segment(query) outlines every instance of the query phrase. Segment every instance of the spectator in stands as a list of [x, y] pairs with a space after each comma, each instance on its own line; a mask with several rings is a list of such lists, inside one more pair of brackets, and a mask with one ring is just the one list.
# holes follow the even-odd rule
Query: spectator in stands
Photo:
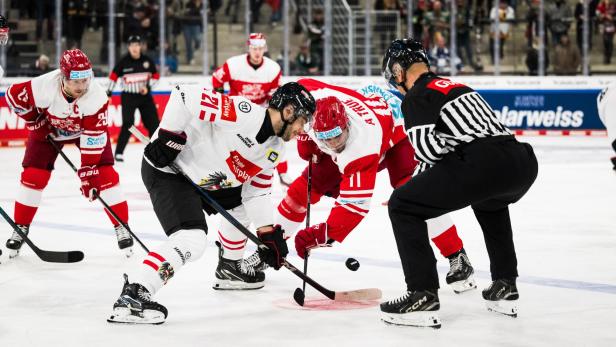
[[308, 41], [301, 43], [299, 52], [295, 59], [296, 75], [303, 76], [320, 75], [319, 66], [320, 66], [319, 57], [310, 50], [310, 45]]
[[[424, 28], [426, 9], [426, 0], [418, 0], [413, 11], [412, 26], [413, 24], [413, 36], [419, 41], [423, 43], [424, 37]], [[428, 45], [423, 45], [426, 47]]]
[[[449, 15], [449, 11], [443, 10], [442, 8], [442, 4], [439, 0], [435, 0], [432, 5], [432, 11], [428, 11], [425, 15], [425, 21], [424, 30], [428, 30], [427, 37], [423, 38], [431, 45], [433, 40], [435, 39], [435, 34], [439, 31], [442, 35], [446, 35], [449, 31], [450, 23]], [[426, 48], [430, 47], [428, 44]]]
[[250, 0], [250, 6], [252, 18], [252, 23], [256, 24], [259, 23], [260, 17], [260, 11], [261, 7], [263, 4], [264, 0]]
[[377, 11], [388, 11], [386, 12], [376, 12], [374, 31], [380, 34], [380, 46], [383, 54], [389, 45], [397, 36], [397, 23], [400, 18], [406, 18], [406, 8], [401, 4], [399, 0], [376, 0], [373, 8]]
[[178, 38], [182, 31], [182, 25], [181, 20], [182, 10], [183, 4], [181, 0], [166, 0], [166, 35], [166, 42], [169, 42], [170, 51], [176, 56], [178, 52], [177, 44]]
[[[529, 72], [529, 75], [534, 76], [538, 76], [539, 64], [538, 38], [535, 38], [530, 48], [528, 46], [526, 58], [525, 62]], [[548, 71], [549, 61], [549, 55], [544, 53], [544, 72]]]
[[32, 67], [32, 76], [38, 76], [46, 73], [50, 71], [51, 71], [50, 62], [50, 60], [48, 56], [42, 53], [34, 63]]
[[601, 0], [596, 10], [598, 18], [602, 26], [604, 53], [604, 64], [610, 64], [613, 51], [614, 43], [613, 41], [616, 30], [616, 0]]
[[55, 12], [55, 2], [50, 1], [46, 0], [36, 0], [36, 6], [35, 10], [36, 20], [36, 40], [39, 41], [43, 39], [42, 30], [44, 20], [47, 20], [47, 40], [52, 40], [53, 38], [54, 26], [53, 15]]
[[[310, 49], [311, 53], [321, 57], [323, 56], [325, 27], [324, 20], [324, 13], [323, 8], [313, 8], [312, 15], [312, 22], [308, 25], [307, 30], [307, 34], [310, 44]], [[319, 69], [323, 71], [323, 61], [321, 58], [320, 62]]]
[[456, 0], [457, 4], [456, 29], [457, 27], [456, 38], [456, 43], [458, 51], [457, 56], [461, 58], [466, 66], [471, 66], [476, 71], [480, 70], [480, 68], [474, 59], [473, 54], [473, 49], [471, 41], [471, 33], [473, 26], [473, 22], [471, 14], [471, 7], [467, 0]]
[[581, 56], [577, 46], [571, 43], [568, 34], [560, 35], [560, 42], [555, 47], [553, 60], [554, 64], [554, 73], [557, 75], [574, 75], [577, 73], [581, 63]]
[[451, 59], [454, 59], [454, 62], [456, 70], [461, 70], [462, 65], [458, 57], [452, 57], [446, 43], [444, 36], [439, 32], [435, 33], [434, 43], [433, 47], [429, 50], [429, 57], [430, 63], [433, 68], [435, 73], [441, 75], [446, 75], [451, 74]]
[[89, 12], [87, 0], [73, 0], [71, 1], [63, 1], [63, 23], [65, 27], [65, 33], [67, 44], [67, 49], [80, 48], [84, 31], [88, 22], [88, 16]]
[[560, 44], [560, 37], [567, 34], [571, 23], [573, 21], [573, 17], [572, 10], [570, 5], [566, 4], [564, 0], [556, 0], [552, 5], [547, 7], [547, 15], [549, 19], [549, 29], [551, 33], [552, 37], [552, 41], [554, 45]]
[[[490, 19], [491, 23], [490, 34], [490, 42], [489, 49], [492, 63], [494, 64], [495, 59], [494, 54], [495, 37], [499, 37], [499, 56], [502, 60], [504, 56], [504, 45], [510, 33], [510, 22], [515, 19], [515, 13], [512, 7], [509, 7], [506, 0], [500, 0], [498, 8], [497, 7], [493, 7], [490, 12]], [[498, 15], [499, 23], [498, 29], [496, 26], [496, 21]]]
[[[584, 0], [580, 0], [576, 5], [574, 12], [574, 16], [576, 20], [576, 39], [578, 48], [582, 53], [583, 49], [583, 40], [584, 6], [583, 7]], [[592, 48], [592, 37], [593, 27], [596, 16], [596, 9], [598, 4], [598, 0], [591, 0], [588, 5], [588, 39], [588, 47], [589, 53]]]
[[142, 23], [149, 25], [146, 15], [146, 8], [141, 3], [137, 3], [135, 7], [127, 6], [127, 11], [124, 22], [123, 40], [127, 42], [129, 37], [135, 35], [141, 37], [145, 37], [144, 27]]
[[529, 0], [529, 6], [528, 11], [526, 15], [526, 23], [525, 36], [527, 40], [527, 47], [530, 49], [528, 50], [530, 53], [534, 41], [537, 36], [538, 38], [538, 18], [539, 6], [540, 0]]
[[202, 28], [202, 19], [201, 12], [203, 8], [203, 4], [202, 0], [189, 0], [186, 4], [184, 15], [184, 20], [182, 21], [186, 50], [186, 62], [192, 65], [195, 65], [194, 55], [194, 51], [200, 49]]

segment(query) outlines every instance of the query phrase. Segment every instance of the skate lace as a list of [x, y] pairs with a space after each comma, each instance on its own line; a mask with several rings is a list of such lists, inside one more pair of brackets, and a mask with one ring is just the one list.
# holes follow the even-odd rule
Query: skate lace
[[140, 299], [146, 302], [151, 302], [151, 295], [148, 291], [143, 288], [139, 288], [137, 291], [137, 294]]
[[[22, 237], [15, 231], [14, 230], [9, 240], [20, 242], [22, 241]], [[23, 233], [27, 235], [28, 233], [28, 229], [26, 226], [18, 225], [18, 226]]]
[[130, 238], [130, 235], [127, 229], [125, 228], [120, 224], [121, 225], [116, 226], [115, 229], [116, 234], [119, 241], [125, 240]]
[[395, 305], [405, 301], [409, 298], [412, 293], [413, 292], [407, 291], [404, 295], [398, 298], [394, 299], [390, 301], [389, 302], [390, 305]]
[[263, 270], [267, 268], [267, 264], [263, 262], [257, 250], [253, 254], [246, 258], [244, 260], [246, 266], [255, 269], [259, 268], [259, 270]]
[[239, 261], [238, 259], [239, 268], [241, 273], [254, 277], [256, 274], [254, 267], [248, 265], [244, 259], [240, 259]]
[[450, 270], [448, 274], [452, 274], [462, 270], [463, 262], [463, 258], [462, 260], [463, 254], [460, 254], [460, 255], [450, 260]]

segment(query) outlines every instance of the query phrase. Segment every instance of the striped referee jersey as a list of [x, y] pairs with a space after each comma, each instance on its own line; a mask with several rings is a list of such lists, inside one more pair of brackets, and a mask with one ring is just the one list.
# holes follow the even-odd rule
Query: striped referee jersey
[[424, 171], [442, 159], [444, 155], [455, 150], [459, 145], [472, 142], [474, 139], [506, 135], [512, 135], [512, 132], [499, 121], [489, 104], [473, 89], [463, 84], [439, 77], [433, 73], [429, 72], [420, 76], [413, 86], [407, 93], [402, 104], [406, 131], [415, 150], [415, 158], [418, 162], [414, 175]]

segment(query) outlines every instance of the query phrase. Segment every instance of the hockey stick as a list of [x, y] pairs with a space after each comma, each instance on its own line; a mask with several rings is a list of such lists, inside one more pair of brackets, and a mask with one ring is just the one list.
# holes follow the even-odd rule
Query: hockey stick
[[[380, 299], [382, 294], [379, 288], [371, 288], [348, 291], [333, 291], [324, 287], [287, 261], [286, 259], [282, 265], [294, 274], [331, 300], [343, 301], [356, 300], [373, 300]], [[249, 239], [256, 244], [259, 249], [268, 249], [268, 247], [264, 244], [240, 222], [232, 216], [204, 190], [176, 165], [172, 163], [168, 166], [175, 173], [184, 177], [190, 183], [209, 205], [219, 213], [233, 225]], [[147, 143], [147, 139], [136, 127], [132, 126], [129, 131], [142, 142]]]
[[19, 227], [5, 211], [0, 206], [0, 213], [2, 216], [13, 229], [34, 252], [40, 259], [46, 262], [61, 263], [72, 263], [81, 261], [84, 257], [84, 253], [80, 251], [54, 251], [42, 250], [35, 245]]
[[[310, 228], [310, 218], [311, 196], [311, 191], [312, 169], [312, 156], [309, 161], [308, 167], [307, 188], [307, 200], [306, 223], [306, 228]], [[303, 306], [305, 301], [305, 293], [306, 283], [305, 279], [302, 283], [302, 289], [296, 288], [294, 294], [294, 298], [297, 303], [301, 306]], [[307, 275], [308, 259], [310, 253], [306, 250], [304, 258], [304, 274]]]
[[[149, 250], [142, 242], [132, 231], [128, 225], [122, 220], [100, 196], [96, 190], [93, 193], [95, 199], [101, 202], [101, 203], [109, 214], [119, 223], [130, 233], [134, 240], [136, 240], [145, 251], [147, 253], [149, 253]], [[51, 137], [50, 135], [47, 135], [47, 139], [58, 153], [72, 169], [77, 174], [77, 169], [72, 162], [58, 145]]]

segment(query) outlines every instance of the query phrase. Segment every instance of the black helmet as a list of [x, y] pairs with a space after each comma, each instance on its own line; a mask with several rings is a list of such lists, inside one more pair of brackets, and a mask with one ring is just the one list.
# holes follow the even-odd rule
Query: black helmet
[[430, 67], [430, 66], [427, 54], [422, 44], [412, 38], [407, 38], [405, 39], [399, 39], [392, 41], [383, 59], [382, 68], [382, 74], [389, 84], [395, 88], [398, 85], [395, 80], [395, 76], [393, 72], [393, 64], [398, 63], [404, 72], [408, 68], [413, 64], [421, 62]]
[[127, 42], [128, 44], [135, 43], [141, 43], [142, 40], [140, 36], [138, 35], [131, 35], [130, 37], [129, 35]]
[[296, 82], [290, 82], [283, 85], [276, 90], [269, 101], [269, 107], [273, 108], [281, 112], [287, 104], [292, 104], [295, 109], [295, 117], [305, 117], [307, 122], [310, 122], [317, 106], [312, 95], [308, 92], [304, 86]]

